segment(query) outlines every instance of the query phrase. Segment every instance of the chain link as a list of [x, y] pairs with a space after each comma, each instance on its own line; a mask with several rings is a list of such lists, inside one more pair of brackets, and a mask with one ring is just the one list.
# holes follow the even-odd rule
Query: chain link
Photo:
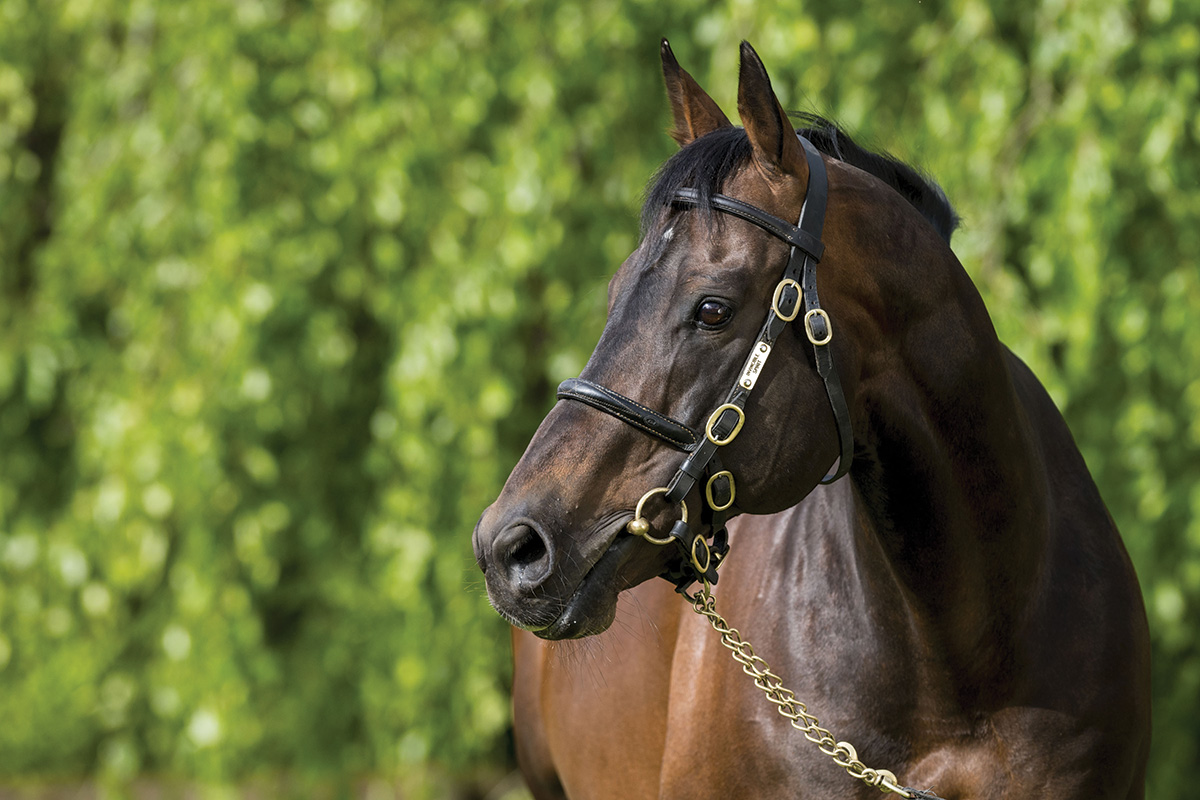
[[911, 800], [920, 796], [915, 790], [900, 786], [895, 775], [886, 769], [875, 769], [868, 767], [860, 760], [854, 747], [847, 742], [836, 741], [832, 734], [820, 725], [819, 721], [795, 695], [755, 652], [751, 644], [743, 639], [737, 629], [731, 627], [715, 610], [715, 601], [707, 583], [693, 595], [685, 595], [697, 613], [705, 617], [721, 637], [722, 644], [731, 651], [734, 658], [783, 717], [809, 741], [853, 777], [884, 792], [892, 792]]

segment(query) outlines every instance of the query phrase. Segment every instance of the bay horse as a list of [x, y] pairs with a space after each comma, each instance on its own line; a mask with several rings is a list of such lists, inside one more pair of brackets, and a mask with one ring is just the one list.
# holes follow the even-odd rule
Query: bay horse
[[859, 147], [834, 126], [814, 117], [797, 134], [753, 48], [742, 43], [736, 128], [662, 41], [661, 56], [679, 150], [659, 171], [643, 211], [643, 238], [610, 282], [607, 324], [580, 378], [567, 381], [499, 495], [477, 523], [472, 543], [494, 608], [514, 626], [514, 722], [519, 763], [535, 798], [869, 797], [882, 787], [854, 780], [780, 716], [702, 617], [670, 589], [699, 581], [693, 603], [714, 602], [825, 728], [854, 745], [860, 762], [891, 770], [912, 798], [1143, 798], [1150, 725], [1148, 627], [1131, 561], [1064, 420], [1032, 372], [999, 341], [978, 292], [948, 245], [957, 218], [939, 188], [914, 169]]

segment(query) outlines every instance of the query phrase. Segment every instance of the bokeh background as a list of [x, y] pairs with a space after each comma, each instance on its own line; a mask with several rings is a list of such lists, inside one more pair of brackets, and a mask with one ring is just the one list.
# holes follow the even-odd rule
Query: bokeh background
[[738, 41], [749, 38], [766, 62], [785, 107], [832, 115], [865, 142], [918, 164], [939, 180], [965, 220], [953, 246], [988, 302], [1002, 337], [1040, 374], [1071, 425], [1140, 572], [1154, 639], [1155, 740], [1149, 791], [1153, 800], [1191, 796], [1200, 755], [1200, 263], [1200, 4], [1195, 0], [847, 0], [843, 2], [327, 0], [0, 0], [0, 782], [6, 797], [516, 797], [509, 730], [507, 629], [489, 609], [470, 554], [470, 532], [553, 399], [553, 386], [579, 371], [602, 327], [606, 279], [635, 244], [640, 193], [656, 165], [673, 152], [657, 54], [660, 35], [731, 115], [735, 109]]

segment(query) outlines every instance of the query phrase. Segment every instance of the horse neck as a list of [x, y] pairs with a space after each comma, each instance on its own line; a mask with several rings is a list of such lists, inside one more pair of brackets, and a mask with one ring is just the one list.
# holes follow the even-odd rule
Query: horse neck
[[949, 661], [970, 682], [973, 673], [1004, 671], [1018, 655], [1017, 637], [1035, 598], [1048, 537], [1045, 474], [1030, 421], [1015, 389], [1007, 351], [999, 342], [977, 292], [958, 263], [954, 302], [943, 303], [900, 336], [880, 363], [888, 364], [859, 388], [865, 423], [856, 438], [857, 450], [853, 473], [857, 497], [884, 553], [914, 612], [937, 638]]

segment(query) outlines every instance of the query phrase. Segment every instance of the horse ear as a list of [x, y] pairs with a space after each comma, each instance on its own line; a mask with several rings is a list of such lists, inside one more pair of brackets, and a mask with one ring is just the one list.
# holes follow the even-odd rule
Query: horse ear
[[661, 56], [664, 78], [673, 113], [674, 121], [670, 134], [681, 147], [698, 138], [718, 128], [732, 127], [731, 122], [712, 99], [685, 70], [680, 67], [665, 37], [661, 42]]
[[741, 59], [739, 81], [738, 110], [752, 147], [755, 163], [769, 176], [784, 174], [804, 176], [807, 170], [807, 164], [795, 130], [774, 93], [766, 69], [758, 55], [748, 41], [741, 42]]

